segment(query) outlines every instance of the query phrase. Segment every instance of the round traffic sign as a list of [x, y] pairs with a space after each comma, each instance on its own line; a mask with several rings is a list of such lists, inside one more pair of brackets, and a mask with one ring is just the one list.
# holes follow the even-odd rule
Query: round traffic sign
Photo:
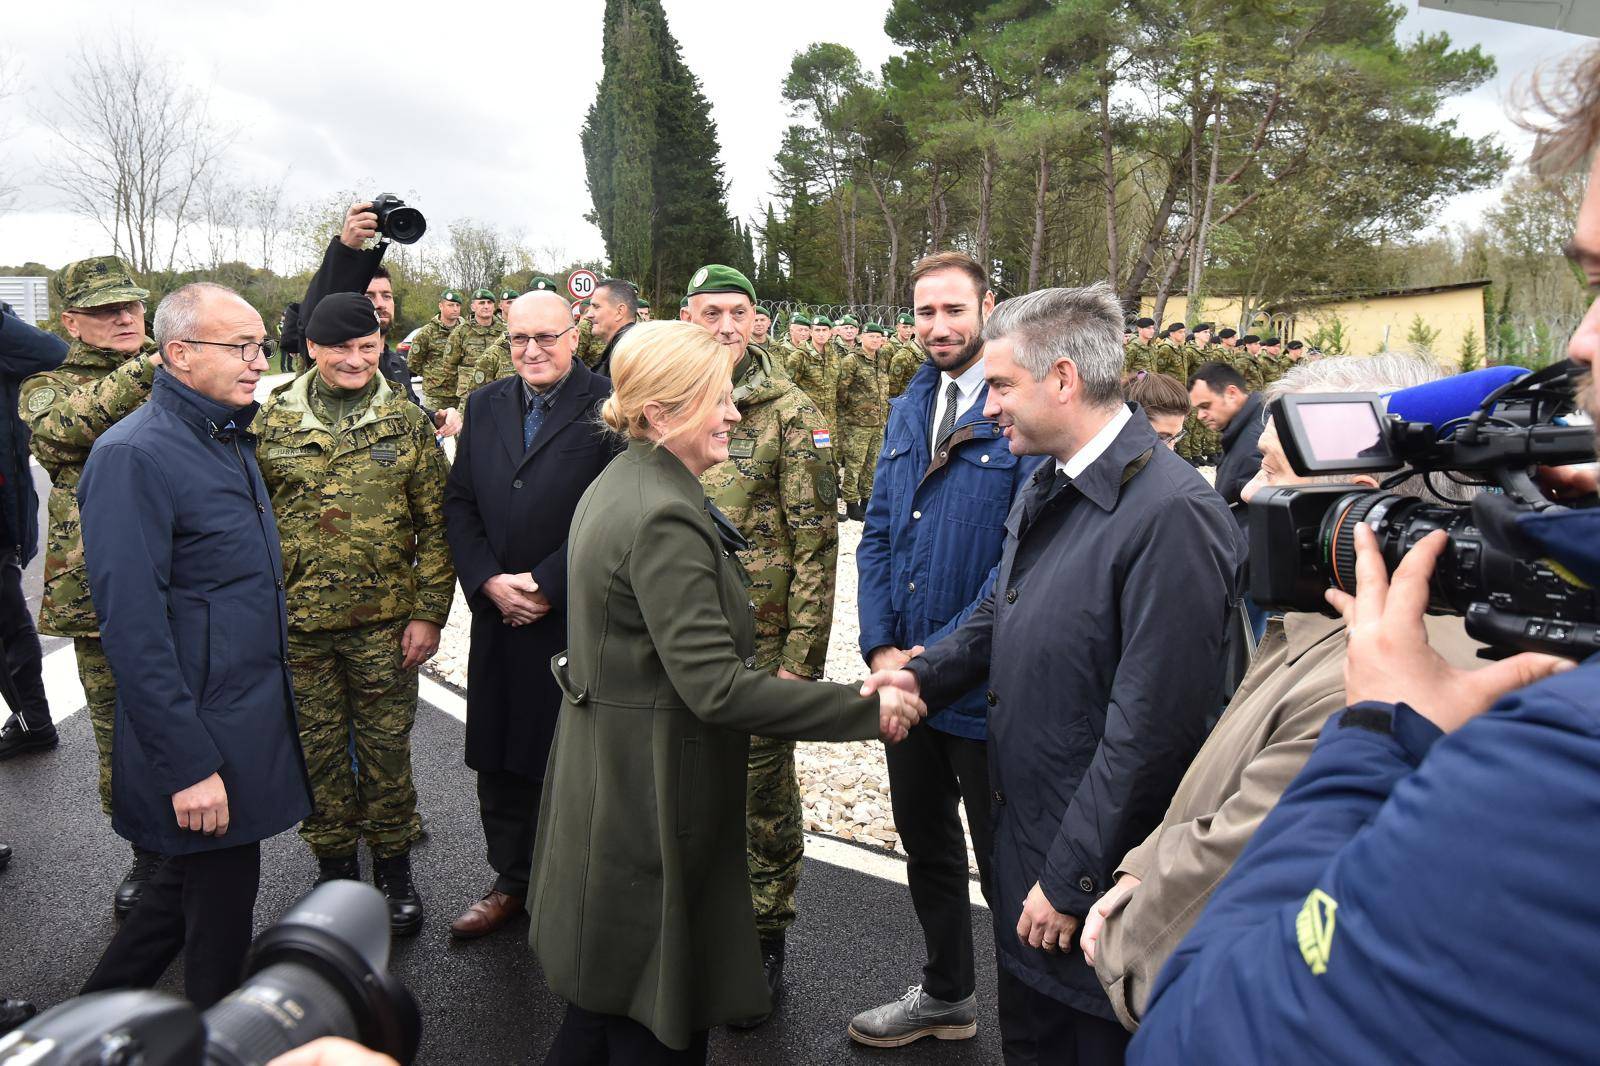
[[567, 281], [567, 286], [570, 294], [576, 299], [581, 300], [588, 299], [594, 292], [598, 284], [598, 277], [594, 272], [586, 269], [579, 269], [572, 272]]

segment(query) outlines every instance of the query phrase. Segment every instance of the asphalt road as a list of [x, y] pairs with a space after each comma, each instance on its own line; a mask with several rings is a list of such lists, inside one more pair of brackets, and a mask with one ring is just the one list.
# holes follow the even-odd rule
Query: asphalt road
[[[472, 774], [461, 761], [463, 725], [438, 707], [423, 703], [413, 737], [418, 797], [430, 837], [413, 852], [416, 877], [429, 917], [418, 937], [396, 943], [393, 968], [419, 1001], [424, 1018], [420, 1064], [541, 1062], [565, 1007], [545, 986], [536, 961], [525, 944], [526, 921], [485, 940], [458, 944], [445, 928], [488, 884]], [[800, 890], [798, 923], [789, 935], [786, 997], [774, 1019], [748, 1034], [721, 1029], [712, 1036], [712, 1063], [809, 1064], [888, 1062], [899, 1064], [975, 1064], [1000, 1062], [992, 942], [988, 911], [973, 908], [981, 1016], [976, 1039], [942, 1044], [931, 1040], [888, 1052], [851, 1043], [844, 1029], [854, 1012], [893, 998], [918, 979], [924, 948], [904, 884], [851, 867], [882, 870], [893, 861], [836, 844], [849, 866], [807, 858]], [[0, 763], [0, 838], [14, 845], [16, 856], [0, 877], [0, 994], [23, 995], [46, 1007], [72, 997], [116, 928], [109, 899], [129, 860], [128, 845], [112, 833], [93, 792], [93, 743], [86, 714], [78, 711], [59, 723], [62, 740], [56, 751]], [[268, 926], [311, 886], [316, 864], [292, 832], [265, 843], [257, 929]], [[46, 638], [45, 650], [58, 668], [70, 661], [69, 642]], [[37, 608], [39, 564], [37, 559], [24, 578], [31, 605]], [[162, 987], [178, 992], [176, 965]], [[35, 470], [42, 501], [49, 487], [41, 471]], [[56, 698], [52, 707], [58, 717], [72, 710]]]

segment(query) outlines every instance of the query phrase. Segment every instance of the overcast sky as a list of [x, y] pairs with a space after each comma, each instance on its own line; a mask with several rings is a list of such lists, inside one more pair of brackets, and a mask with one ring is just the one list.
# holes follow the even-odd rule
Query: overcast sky
[[[319, 201], [342, 189], [392, 190], [412, 200], [438, 226], [458, 217], [494, 221], [563, 259], [604, 256], [599, 233], [581, 217], [590, 208], [578, 133], [600, 74], [601, 3], [478, 4], [464, 8], [409, 0], [356, 4], [263, 0], [247, 4], [200, 0], [163, 0], [139, 6], [138, 33], [181, 65], [186, 75], [209, 91], [213, 116], [240, 131], [229, 160], [240, 176], [275, 181], [287, 171], [287, 195], [294, 202]], [[770, 191], [770, 165], [788, 119], [778, 91], [792, 55], [817, 40], [849, 44], [871, 70], [894, 51], [881, 26], [890, 0], [767, 0], [740, 8], [702, 0], [664, 0], [671, 26], [714, 108], [734, 211], [748, 220], [762, 211]], [[63, 77], [63, 59], [80, 41], [131, 32], [125, 6], [90, 0], [8, 5], [2, 48], [20, 65], [22, 96], [0, 102], [0, 122], [11, 135], [0, 150], [0, 168], [22, 182], [13, 209], [0, 218], [0, 264], [60, 263], [108, 249], [97, 228], [62, 211], [56, 194], [38, 181], [39, 165], [54, 149], [34, 117]], [[1411, 0], [1402, 35], [1444, 31], [1460, 44], [1479, 44], [1498, 60], [1498, 78], [1450, 107], [1467, 133], [1497, 135], [1520, 158], [1528, 142], [1505, 118], [1509, 89], [1539, 63], [1585, 44], [1581, 37], [1435, 11], [1418, 11]], [[1488, 192], [1459, 198], [1441, 216], [1445, 224], [1475, 220], [1497, 197]]]

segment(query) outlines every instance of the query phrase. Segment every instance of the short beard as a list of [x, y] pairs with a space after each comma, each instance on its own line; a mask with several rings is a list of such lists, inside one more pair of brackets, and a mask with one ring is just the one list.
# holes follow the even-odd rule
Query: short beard
[[984, 318], [981, 308], [978, 313], [978, 323], [973, 335], [956, 355], [941, 357], [929, 348], [928, 356], [938, 370], [948, 374], [953, 374], [961, 372], [971, 365], [981, 352], [983, 345], [982, 331], [984, 324]]

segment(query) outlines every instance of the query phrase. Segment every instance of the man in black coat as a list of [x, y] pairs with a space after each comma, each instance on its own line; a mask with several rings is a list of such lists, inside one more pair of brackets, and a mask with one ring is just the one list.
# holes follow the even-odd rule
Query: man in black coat
[[260, 317], [241, 297], [219, 285], [196, 282], [167, 295], [156, 312], [154, 333], [162, 361], [148, 402], [97, 439], [78, 487], [87, 571], [103, 645], [116, 681], [112, 827], [132, 843], [167, 857], [102, 957], [83, 991], [153, 986], [181, 950], [186, 994], [202, 1009], [218, 1001], [237, 985], [251, 937], [260, 868], [260, 841], [296, 826], [312, 809], [287, 661], [286, 609], [280, 545], [269, 495], [258, 470], [249, 425], [258, 407], [252, 396], [271, 354]]
[[1247, 508], [1241, 497], [1242, 490], [1260, 469], [1263, 458], [1258, 446], [1265, 422], [1261, 395], [1249, 391], [1244, 375], [1227, 364], [1213, 361], [1201, 365], [1189, 379], [1190, 401], [1198, 418], [1221, 437], [1222, 452], [1216, 468], [1214, 486], [1231, 510], [1242, 534], [1248, 535]]
[[584, 315], [591, 323], [594, 340], [603, 346], [602, 352], [591, 368], [597, 374], [609, 378], [611, 355], [620, 339], [637, 323], [639, 315], [639, 299], [636, 287], [630, 281], [608, 278], [599, 283], [591, 297]]
[[997, 420], [1014, 453], [1047, 455], [1011, 510], [994, 590], [960, 628], [897, 671], [873, 674], [868, 686], [898, 685], [940, 705], [988, 676], [989, 758], [994, 828], [991, 899], [999, 961], [999, 1019], [1008, 1063], [1120, 1063], [1127, 1038], [1093, 972], [1075, 949], [1075, 929], [1112, 882], [1121, 855], [1155, 826], [1203, 737], [1205, 722], [1221, 700], [1224, 624], [1235, 603], [1243, 545], [1222, 501], [1195, 470], [1159, 441], [1147, 421], [1121, 402], [1122, 311], [1112, 290], [1102, 283], [1086, 289], [1044, 289], [1000, 304], [984, 326], [988, 416]]
[[564, 300], [552, 292], [537, 290], [515, 300], [508, 323], [510, 354], [517, 373], [479, 388], [469, 397], [467, 427], [460, 437], [446, 492], [446, 523], [457, 574], [472, 611], [466, 726], [466, 763], [476, 772], [488, 861], [497, 876], [489, 891], [451, 925], [452, 935], [467, 940], [498, 930], [523, 909], [543, 781], [561, 695], [547, 664], [566, 647], [566, 540], [577, 502], [622, 446], [597, 420], [598, 407], [610, 393], [610, 382], [574, 359], [579, 333]]
[[22, 586], [23, 571], [38, 551], [38, 500], [29, 465], [29, 429], [18, 415], [19, 387], [25, 377], [59, 367], [69, 347], [63, 340], [16, 317], [7, 304], [0, 308], [0, 657], [0, 666], [10, 674], [11, 685], [1, 686], [11, 713], [0, 730], [0, 761], [25, 752], [53, 749], [58, 742], [42, 678], [42, 650]]

